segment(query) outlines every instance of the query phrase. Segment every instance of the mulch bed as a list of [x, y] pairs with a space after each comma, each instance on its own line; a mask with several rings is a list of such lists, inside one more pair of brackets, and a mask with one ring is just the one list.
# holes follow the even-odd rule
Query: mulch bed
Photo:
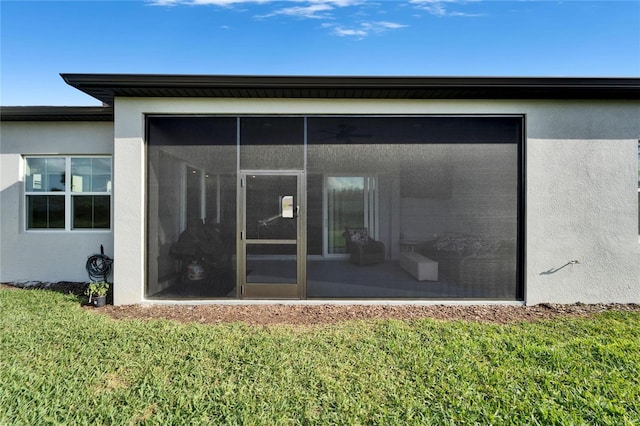
[[[350, 320], [379, 319], [391, 319], [412, 320], [424, 318], [430, 318], [449, 321], [458, 320], [503, 324], [524, 321], [530, 322], [559, 317], [587, 317], [597, 313], [608, 311], [633, 311], [640, 312], [640, 304], [574, 304], [570, 305], [544, 304], [529, 306], [499, 305], [363, 305], [324, 304], [320, 305], [298, 304], [202, 304], [200, 305], [134, 305], [114, 306], [110, 305], [97, 309], [90, 307], [85, 308], [118, 319], [167, 319], [183, 322], [194, 322], [208, 324], [239, 322], [252, 325], [271, 325], [282, 324], [304, 326], [337, 323]], [[40, 288], [79, 296], [83, 294], [85, 284], [79, 283], [59, 282], [61, 283], [39, 283], [17, 284], [22, 288]], [[2, 284], [0, 289], [16, 288], [16, 285], [8, 285]]]

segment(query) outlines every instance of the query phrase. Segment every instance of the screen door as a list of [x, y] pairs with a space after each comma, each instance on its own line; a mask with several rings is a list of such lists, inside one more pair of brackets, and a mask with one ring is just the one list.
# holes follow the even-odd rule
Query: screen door
[[238, 268], [240, 280], [240, 297], [245, 298], [302, 298], [302, 284], [304, 277], [303, 247], [301, 243], [302, 223], [302, 174], [298, 172], [253, 171], [240, 173], [241, 210], [239, 223]]

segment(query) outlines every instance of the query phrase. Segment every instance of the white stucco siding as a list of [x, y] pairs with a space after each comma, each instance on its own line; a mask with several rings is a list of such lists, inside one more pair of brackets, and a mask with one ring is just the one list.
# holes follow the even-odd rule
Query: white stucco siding
[[114, 264], [114, 305], [138, 303], [143, 299], [145, 283], [145, 252], [146, 218], [145, 209], [146, 173], [144, 135], [145, 119], [141, 112], [125, 108], [126, 103], [117, 102], [114, 111], [114, 186], [119, 186], [118, 181], [123, 183], [114, 201], [114, 259], [122, 259]]
[[102, 244], [107, 255], [113, 255], [113, 231], [73, 231], [25, 230], [23, 155], [111, 155], [113, 151], [113, 123], [67, 122], [63, 123], [35, 122], [2, 122], [0, 129], [0, 282], [38, 281], [52, 282], [63, 281], [87, 281], [88, 277], [85, 268], [86, 259], [90, 254], [98, 252]]
[[[297, 115], [330, 114], [497, 114], [516, 114], [525, 116], [525, 176], [524, 247], [525, 301], [529, 304], [541, 303], [604, 302], [640, 303], [640, 244], [638, 240], [638, 207], [636, 181], [637, 165], [637, 144], [640, 137], [640, 101], [576, 101], [344, 100], [284, 100], [155, 98], [151, 99], [117, 98], [115, 108], [115, 168], [114, 185], [118, 188], [114, 211], [115, 245], [115, 304], [138, 303], [143, 300], [145, 277], [145, 177], [144, 114], [288, 114]], [[579, 264], [562, 266], [572, 260], [579, 260]]]

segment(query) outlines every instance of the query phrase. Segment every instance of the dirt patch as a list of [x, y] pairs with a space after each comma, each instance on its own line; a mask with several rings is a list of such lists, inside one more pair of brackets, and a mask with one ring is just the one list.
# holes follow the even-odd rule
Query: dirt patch
[[[85, 307], [116, 319], [167, 319], [183, 322], [194, 322], [208, 324], [239, 322], [254, 325], [271, 325], [282, 324], [304, 326], [331, 324], [351, 320], [378, 319], [393, 319], [412, 320], [426, 318], [451, 321], [460, 320], [503, 324], [522, 321], [536, 321], [561, 317], [587, 317], [597, 313], [608, 311], [633, 311], [640, 312], [640, 304], [574, 304], [570, 305], [544, 304], [532, 306], [478, 305], [431, 305], [427, 306], [407, 305], [337, 305], [333, 304], [313, 305], [273, 304], [229, 305], [207, 304], [205, 305], [132, 305], [116, 306], [108, 305], [102, 308]], [[85, 284], [77, 283], [49, 283], [45, 285], [32, 285], [27, 288], [43, 288], [81, 296]], [[2, 289], [15, 287], [0, 285]]]

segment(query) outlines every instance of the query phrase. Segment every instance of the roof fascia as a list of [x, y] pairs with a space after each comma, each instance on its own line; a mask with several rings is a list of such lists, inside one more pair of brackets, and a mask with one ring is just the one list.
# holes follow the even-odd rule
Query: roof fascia
[[[112, 104], [114, 97], [119, 96], [126, 91], [137, 90], [142, 92], [141, 97], [161, 96], [159, 91], [169, 92], [183, 89], [206, 91], [232, 89], [237, 91], [239, 97], [252, 97], [249, 91], [264, 90], [264, 97], [285, 97], [273, 93], [277, 91], [287, 91], [298, 97], [317, 97], [318, 91], [309, 96], [308, 90], [360, 91], [360, 95], [343, 97], [380, 97], [400, 99], [420, 98], [429, 99], [432, 93], [437, 92], [437, 99], [517, 99], [640, 99], [640, 78], [526, 77], [405, 77], [371, 76], [282, 76], [151, 74], [61, 74], [62, 78], [70, 85], [108, 104]], [[416, 97], [411, 95], [420, 92]]]
[[106, 106], [99, 107], [71, 106], [2, 106], [0, 109], [0, 121], [106, 121], [113, 122], [113, 108]]

